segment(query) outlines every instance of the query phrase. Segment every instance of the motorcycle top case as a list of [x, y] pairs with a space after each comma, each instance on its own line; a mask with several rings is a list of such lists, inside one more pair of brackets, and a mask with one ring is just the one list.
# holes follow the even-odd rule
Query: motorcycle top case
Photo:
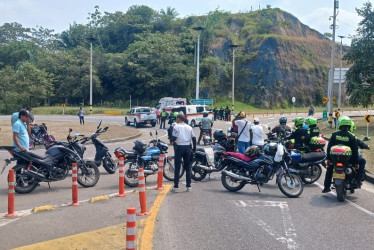
[[277, 143], [275, 143], [271, 142], [273, 143], [269, 143], [264, 146], [264, 153], [268, 155], [274, 156], [276, 154], [277, 150]]
[[134, 142], [135, 144], [134, 148], [133, 146], [133, 150], [134, 150], [140, 153], [141, 154], [142, 154], [146, 151], [147, 147], [148, 146], [144, 143], [140, 141], [136, 141]]
[[322, 149], [324, 148], [326, 144], [326, 140], [324, 138], [315, 136], [310, 139], [310, 143], [309, 144], [312, 150]]
[[292, 151], [290, 156], [293, 162], [298, 163], [302, 161], [302, 157], [301, 153]]
[[350, 147], [342, 145], [337, 145], [332, 147], [331, 148], [329, 153], [331, 157], [331, 159], [335, 162], [345, 162], [349, 161], [349, 160], [352, 155], [352, 151]]

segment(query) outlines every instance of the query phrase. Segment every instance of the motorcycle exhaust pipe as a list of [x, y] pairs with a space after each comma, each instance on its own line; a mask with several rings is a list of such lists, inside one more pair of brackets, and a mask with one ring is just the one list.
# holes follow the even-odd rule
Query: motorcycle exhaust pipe
[[211, 172], [214, 170], [212, 169], [214, 168], [210, 167], [204, 165], [198, 164], [194, 165], [198, 168], [199, 168], [205, 171]]
[[30, 177], [34, 178], [39, 181], [48, 181], [46, 177], [45, 175], [44, 177], [44, 175], [31, 170], [24, 170], [23, 173]]
[[[152, 170], [144, 170], [144, 174], [151, 175], [149, 174], [153, 174], [156, 173]], [[138, 173], [138, 169], [131, 169], [127, 170], [128, 172], [133, 173]]]
[[239, 180], [248, 181], [252, 181], [252, 179], [247, 177], [241, 176], [225, 170], [224, 171], [223, 169], [222, 174], [229, 176], [234, 179]]

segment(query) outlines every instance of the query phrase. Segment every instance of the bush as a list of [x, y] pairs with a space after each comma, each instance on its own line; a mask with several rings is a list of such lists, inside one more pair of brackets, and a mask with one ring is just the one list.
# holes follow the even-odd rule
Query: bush
[[281, 108], [284, 109], [288, 109], [289, 105], [287, 100], [283, 100], [281, 103]]

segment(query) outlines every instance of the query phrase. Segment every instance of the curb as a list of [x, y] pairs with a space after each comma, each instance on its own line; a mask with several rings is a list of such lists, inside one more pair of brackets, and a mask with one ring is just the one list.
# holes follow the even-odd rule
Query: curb
[[105, 143], [110, 143], [124, 141], [133, 139], [141, 136], [142, 134], [142, 132], [138, 132], [137, 134], [130, 136], [122, 138], [111, 139], [103, 141]]
[[54, 210], [56, 208], [52, 205], [44, 205], [46, 206], [41, 206], [35, 207], [32, 211], [33, 213], [37, 213], [41, 211], [42, 211]]
[[99, 196], [91, 198], [89, 201], [89, 203], [93, 203], [99, 201], [105, 200], [109, 200], [109, 196], [105, 195], [101, 196]]

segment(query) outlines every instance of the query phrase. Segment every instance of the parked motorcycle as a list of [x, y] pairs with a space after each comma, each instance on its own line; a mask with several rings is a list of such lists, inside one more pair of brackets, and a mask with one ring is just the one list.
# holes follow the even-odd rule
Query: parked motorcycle
[[77, 163], [78, 171], [78, 183], [84, 187], [90, 187], [95, 186], [99, 179], [100, 175], [98, 168], [93, 161], [84, 160], [80, 155], [80, 152], [85, 150], [85, 146], [78, 143], [78, 139], [79, 133], [73, 137], [69, 136], [73, 129], [69, 129], [68, 142], [64, 145], [53, 145], [42, 155], [34, 153], [30, 151], [23, 152], [21, 151], [16, 151], [14, 147], [6, 146], [0, 148], [5, 149], [14, 157], [7, 159], [2, 172], [4, 171], [5, 167], [13, 161], [17, 161], [17, 164], [13, 168], [15, 175], [15, 192], [23, 194], [32, 192], [37, 187], [40, 182], [50, 182], [59, 181], [65, 179], [73, 163]]
[[264, 147], [264, 153], [261, 153], [252, 157], [246, 157], [244, 154], [228, 152], [223, 157], [227, 165], [226, 169], [222, 171], [221, 181], [224, 187], [231, 192], [235, 192], [240, 190], [247, 184], [257, 185], [259, 192], [260, 190], [259, 186], [271, 180], [276, 176], [276, 183], [283, 194], [289, 197], [294, 198], [300, 196], [303, 191], [303, 186], [302, 181], [296, 170], [289, 168], [285, 159], [288, 157], [289, 153], [284, 146], [285, 142], [284, 140], [279, 140], [275, 145], [271, 144], [266, 144]]
[[97, 136], [108, 131], [108, 127], [103, 128], [102, 130], [101, 126], [100, 128], [102, 121], [101, 119], [98, 124], [96, 132], [94, 133], [89, 137], [84, 138], [82, 142], [82, 144], [86, 143], [87, 141], [91, 140], [95, 147], [96, 151], [94, 160], [95, 164], [99, 167], [102, 163], [104, 168], [109, 174], [113, 174], [115, 173], [117, 168], [118, 168], [117, 164], [113, 160], [108, 148], [104, 145], [104, 144]]
[[[168, 156], [168, 145], [164, 142], [157, 138], [157, 130], [156, 132], [156, 137], [154, 140], [152, 132], [150, 132], [152, 139], [148, 145], [140, 141], [135, 141], [134, 144], [133, 150], [126, 150], [121, 147], [115, 149], [114, 153], [117, 158], [123, 157], [125, 160], [125, 184], [131, 187], [135, 187], [138, 186], [138, 169], [143, 167], [145, 177], [158, 173], [158, 162], [160, 154], [164, 154], [165, 156], [164, 164], [163, 175], [167, 180], [172, 181], [174, 180], [174, 157]], [[185, 171], [183, 167], [181, 167], [179, 176], [182, 177]]]
[[[337, 198], [339, 202], [345, 201], [348, 189], [353, 194], [355, 189], [360, 188], [356, 183], [357, 176], [357, 172], [356, 167], [349, 163], [349, 160], [352, 154], [351, 148], [346, 146], [340, 145], [332, 146], [330, 152], [332, 159], [330, 163], [330, 167], [333, 167], [333, 184], [336, 190]], [[367, 178], [365, 172], [362, 177], [361, 182]]]
[[42, 123], [42, 125], [33, 124], [35, 125], [31, 128], [31, 133], [29, 145], [29, 149], [34, 149], [36, 145], [44, 145], [46, 149], [47, 148], [51, 146], [51, 145], [55, 140], [54, 136], [53, 135], [49, 135], [47, 131], [47, 127], [45, 123]]
[[204, 145], [204, 146], [209, 145], [212, 143], [212, 140], [210, 136], [209, 131], [205, 130], [202, 130], [202, 137]]

